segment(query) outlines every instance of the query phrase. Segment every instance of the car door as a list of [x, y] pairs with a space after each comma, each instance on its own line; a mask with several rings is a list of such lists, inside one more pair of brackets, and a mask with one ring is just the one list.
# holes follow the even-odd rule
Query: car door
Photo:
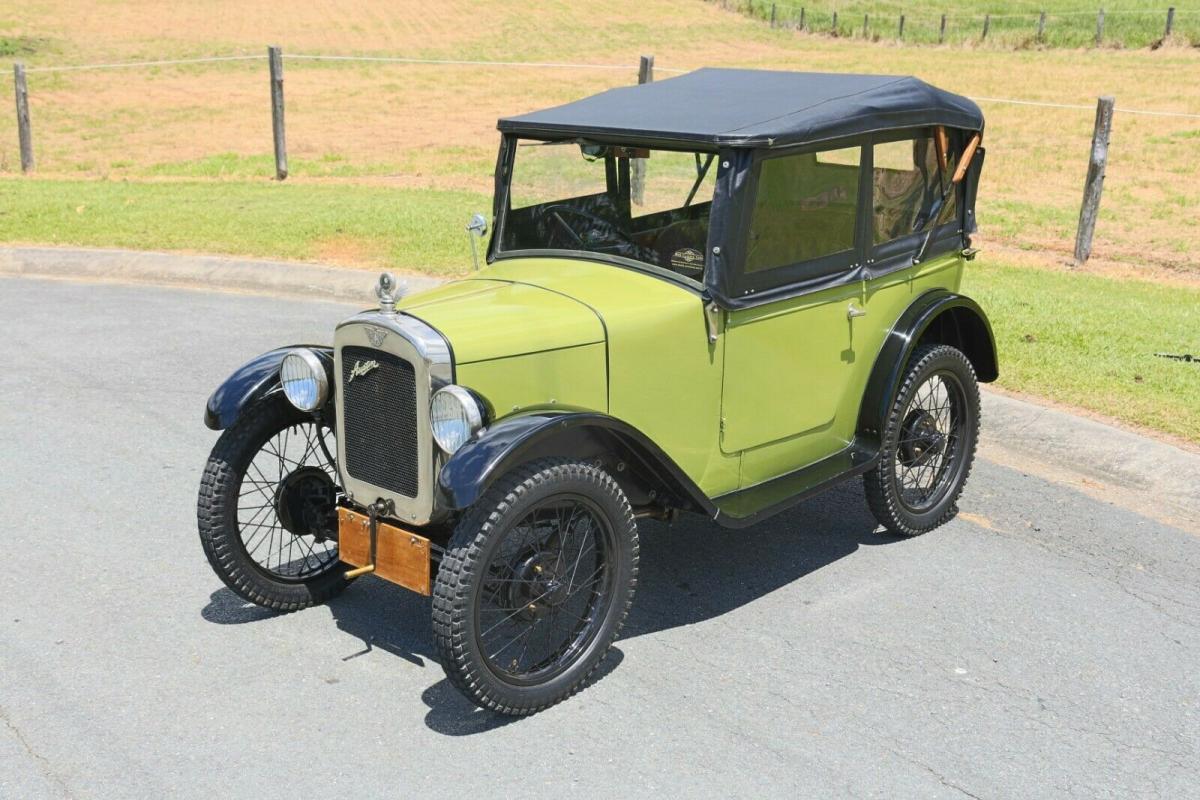
[[863, 225], [860, 207], [862, 147], [855, 147], [766, 158], [754, 167], [755, 192], [742, 265], [743, 295], [779, 298], [727, 313], [725, 331], [725, 367], [722, 398], [722, 450], [743, 453], [743, 487], [795, 470], [843, 448], [853, 434], [859, 399], [847, 396], [867, 354], [861, 350], [856, 332], [863, 288], [857, 255]]

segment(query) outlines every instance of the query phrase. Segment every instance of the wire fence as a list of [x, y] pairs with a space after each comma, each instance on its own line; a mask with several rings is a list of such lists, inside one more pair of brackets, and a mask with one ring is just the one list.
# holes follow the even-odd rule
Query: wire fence
[[1042, 47], [1102, 47], [1157, 48], [1173, 42], [1185, 45], [1200, 45], [1200, 10], [1166, 7], [1159, 9], [1098, 9], [1090, 11], [1040, 11], [1017, 13], [937, 13], [873, 8], [873, 4], [807, 4], [800, 0], [710, 0], [725, 9], [738, 12], [766, 21], [773, 28], [788, 29], [808, 34], [914, 44], [962, 44], [1019, 48]]
[[[555, 81], [539, 84], [539, 98], [560, 102], [642, 79], [686, 73], [684, 66], [607, 63], [420, 58], [398, 55], [284, 53], [272, 48], [270, 52], [142, 61], [14, 67], [21, 170], [136, 179], [306, 177], [392, 182], [422, 188], [488, 191], [494, 151], [493, 120], [529, 104], [530, 79], [511, 80], [513, 71], [555, 72]], [[1200, 113], [1183, 109], [1127, 107], [1118, 102], [1109, 117], [1146, 120], [1146, 126], [1119, 137], [1113, 153], [1138, 165], [1136, 172], [1116, 174], [1109, 181], [1120, 202], [1131, 205], [1160, 184], [1168, 199], [1141, 214], [1145, 225], [1178, 231], [1188, 208], [1196, 208], [1195, 187], [1178, 180], [1179, 147], [1193, 147], [1200, 134]], [[1078, 210], [1095, 105], [1030, 98], [975, 95], [976, 102], [1012, 109], [1003, 130], [1046, 131], [1044, 112], [1054, 111], [1053, 130], [1061, 154], [1041, 154], [1039, 163], [1074, 177], [1042, 187]], [[1016, 184], [1031, 152], [1022, 144], [997, 140], [994, 132], [990, 172], [1006, 169], [1005, 184]], [[1075, 237], [1074, 225], [1058, 210], [1054, 238], [1062, 244]], [[1047, 239], [1042, 233], [1030, 238], [1013, 222], [1004, 233], [1009, 240], [1034, 245]], [[0, 146], [0, 172], [11, 171], [5, 149]], [[273, 56], [278, 56], [278, 68], [267, 72]], [[1161, 129], [1168, 120], [1176, 129]]]

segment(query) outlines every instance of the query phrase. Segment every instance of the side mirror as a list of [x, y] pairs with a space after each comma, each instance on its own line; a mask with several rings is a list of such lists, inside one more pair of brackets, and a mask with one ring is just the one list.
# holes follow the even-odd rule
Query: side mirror
[[468, 232], [477, 237], [481, 238], [487, 233], [488, 227], [487, 220], [481, 213], [475, 213], [466, 227]]
[[478, 251], [476, 240], [481, 239], [487, 233], [488, 225], [486, 218], [481, 213], [474, 213], [466, 227], [470, 241], [474, 268], [477, 272], [479, 268], [478, 255]]

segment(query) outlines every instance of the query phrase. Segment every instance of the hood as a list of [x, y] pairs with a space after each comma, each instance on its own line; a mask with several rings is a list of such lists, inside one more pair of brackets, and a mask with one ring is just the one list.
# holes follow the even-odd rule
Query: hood
[[501, 280], [469, 279], [450, 283], [407, 298], [398, 304], [398, 309], [424, 321], [442, 333], [449, 341], [457, 364], [465, 364], [537, 352], [567, 348], [605, 341], [604, 326], [595, 312], [588, 306], [561, 293], [527, 284]]

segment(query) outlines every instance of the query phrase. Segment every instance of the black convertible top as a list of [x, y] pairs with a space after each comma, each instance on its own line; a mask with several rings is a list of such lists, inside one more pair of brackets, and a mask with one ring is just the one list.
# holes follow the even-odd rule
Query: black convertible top
[[931, 86], [915, 77], [706, 68], [662, 81], [613, 89], [571, 103], [500, 120], [497, 127], [505, 133], [537, 138], [575, 136], [601, 139], [758, 148], [768, 148], [824, 141], [885, 130], [937, 125], [976, 131], [983, 129], [983, 114], [972, 100]]

